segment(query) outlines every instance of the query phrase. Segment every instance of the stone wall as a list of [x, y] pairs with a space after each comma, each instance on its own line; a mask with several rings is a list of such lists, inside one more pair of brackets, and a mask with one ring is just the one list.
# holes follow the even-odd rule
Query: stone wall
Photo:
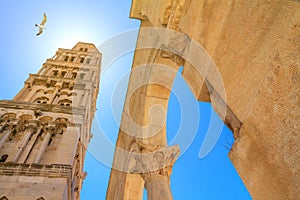
[[[137, 49], [134, 59], [134, 66], [151, 62], [154, 53], [146, 49], [148, 44], [162, 43], [155, 48], [162, 50], [172, 47], [172, 52], [159, 56], [184, 66], [183, 75], [197, 98], [204, 101], [211, 101], [213, 107], [233, 132], [236, 140], [229, 156], [250, 193], [254, 199], [300, 199], [300, 135], [300, 111], [299, 107], [300, 75], [300, 2], [293, 0], [281, 0], [277, 1], [263, 0], [246, 1], [236, 0], [221, 1], [217, 0], [168, 0], [164, 1], [156, 0], [133, 0], [131, 12], [131, 17], [141, 20], [141, 29], [138, 40]], [[171, 39], [161, 35], [147, 33], [145, 28], [154, 27], [171, 30], [184, 35], [189, 39], [185, 40], [180, 36]], [[195, 44], [202, 47], [212, 62], [207, 62], [207, 55], [204, 60], [195, 51]], [[176, 56], [184, 59], [184, 62], [177, 62]], [[147, 108], [141, 105], [135, 104], [142, 110]], [[135, 79], [133, 75], [130, 80], [132, 85]], [[122, 143], [120, 136], [118, 144]]]

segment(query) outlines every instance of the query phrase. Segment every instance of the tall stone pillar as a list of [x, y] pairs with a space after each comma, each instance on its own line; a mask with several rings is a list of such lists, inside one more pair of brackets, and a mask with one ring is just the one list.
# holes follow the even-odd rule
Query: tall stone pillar
[[55, 123], [53, 122], [48, 122], [48, 124], [45, 129], [46, 129], [46, 136], [45, 136], [42, 144], [39, 151], [37, 156], [34, 162], [38, 164], [42, 158], [43, 155], [48, 145], [52, 135], [55, 129]]
[[25, 132], [22, 141], [20, 143], [16, 153], [13, 159], [13, 162], [18, 162], [19, 159], [23, 152], [25, 148], [28, 143], [29, 139], [36, 130], [37, 129], [37, 125], [38, 121], [34, 120], [32, 120], [27, 124], [25, 124]]
[[2, 148], [4, 144], [11, 134], [14, 129], [14, 128], [17, 124], [17, 120], [13, 120], [11, 121], [7, 123], [6, 122], [4, 126], [3, 124], [3, 128], [2, 126], [1, 129], [5, 129], [6, 127], [6, 129], [3, 136], [2, 137], [0, 141], [0, 149]]
[[155, 174], [150, 176], [145, 179], [145, 187], [147, 191], [148, 196], [148, 200], [173, 200], [170, 188], [169, 179], [169, 177], [165, 175]]
[[172, 168], [179, 154], [180, 150], [178, 145], [174, 146], [168, 146], [152, 152], [146, 153], [134, 153], [130, 156], [129, 161], [129, 167], [128, 169], [130, 173], [135, 174], [140, 174], [143, 179], [144, 179], [145, 187], [147, 191], [148, 195], [148, 200], [173, 200], [170, 187], [170, 176], [172, 172]]

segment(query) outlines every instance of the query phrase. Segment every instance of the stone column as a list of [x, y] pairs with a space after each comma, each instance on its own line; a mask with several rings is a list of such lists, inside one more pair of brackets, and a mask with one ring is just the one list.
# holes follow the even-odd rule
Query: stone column
[[3, 121], [5, 122], [1, 122], [0, 133], [4, 131], [7, 125], [7, 121]]
[[39, 151], [37, 156], [34, 162], [35, 163], [39, 164], [41, 160], [43, 155], [53, 134], [55, 129], [55, 124], [56, 126], [55, 122], [48, 122], [48, 124], [46, 128], [46, 136], [45, 136], [42, 144]]
[[28, 143], [29, 139], [36, 130], [37, 129], [37, 125], [38, 121], [36, 120], [32, 120], [27, 124], [25, 124], [26, 129], [24, 135], [24, 136], [21, 142], [15, 155], [13, 159], [13, 162], [18, 162], [18, 160], [22, 154]]
[[167, 146], [152, 152], [146, 153], [141, 153], [133, 154], [129, 160], [131, 164], [129, 171], [132, 173], [138, 173], [143, 177], [148, 195], [148, 200], [173, 200], [170, 188], [170, 176], [172, 172], [172, 168], [179, 154], [180, 150], [178, 145], [169, 147]]
[[6, 141], [9, 137], [16, 126], [17, 124], [17, 120], [13, 120], [11, 121], [5, 125], [3, 127], [5, 128], [3, 128], [4, 130], [6, 127], [6, 131], [5, 131], [3, 136], [0, 141], [0, 151]]
[[155, 174], [145, 178], [145, 187], [147, 191], [148, 196], [148, 200], [173, 200], [170, 188], [169, 179], [169, 177], [165, 175]]
[[55, 104], [56, 102], [56, 98], [59, 97], [59, 92], [62, 87], [62, 82], [57, 82], [59, 83], [56, 83], [54, 92], [53, 93], [49, 99], [49, 104]]

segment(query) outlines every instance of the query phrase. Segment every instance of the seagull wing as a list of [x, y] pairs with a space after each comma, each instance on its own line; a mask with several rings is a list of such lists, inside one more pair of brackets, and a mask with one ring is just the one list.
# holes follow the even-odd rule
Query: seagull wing
[[45, 22], [46, 24], [47, 18], [46, 13], [44, 13], [43, 19], [40, 25], [43, 26], [44, 26]]
[[39, 32], [35, 35], [37, 36], [41, 34], [42, 34], [43, 30], [42, 28], [39, 28]]

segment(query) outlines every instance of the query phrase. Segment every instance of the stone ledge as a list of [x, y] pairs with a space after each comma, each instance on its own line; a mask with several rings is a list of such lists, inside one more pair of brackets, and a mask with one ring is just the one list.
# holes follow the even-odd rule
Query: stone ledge
[[11, 163], [4, 163], [0, 164], [0, 175], [11, 176], [38, 176], [56, 178], [71, 178], [72, 174], [72, 167], [69, 165], [54, 164], [50, 165], [31, 164]]
[[70, 107], [57, 105], [45, 104], [37, 104], [25, 102], [18, 102], [10, 100], [0, 100], [0, 108], [20, 109], [25, 110], [42, 111], [49, 112], [62, 113], [69, 114], [84, 115], [85, 111], [85, 108], [83, 107]]

